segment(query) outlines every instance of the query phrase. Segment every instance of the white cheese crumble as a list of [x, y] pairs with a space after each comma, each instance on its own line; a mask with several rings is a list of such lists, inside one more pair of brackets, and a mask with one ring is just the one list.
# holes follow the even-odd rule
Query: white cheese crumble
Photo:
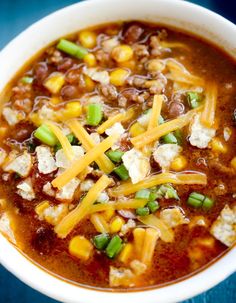
[[109, 201], [109, 197], [107, 193], [104, 191], [105, 192], [101, 192], [98, 197], [97, 200], [98, 203], [107, 203]]
[[11, 109], [10, 107], [5, 107], [2, 112], [3, 116], [7, 122], [10, 126], [13, 126], [23, 119], [23, 115], [19, 111]]
[[8, 215], [5, 213], [3, 213], [1, 217], [0, 215], [0, 232], [4, 234], [12, 243], [16, 244], [16, 240], [15, 239], [13, 229], [11, 227], [11, 221], [9, 215]]
[[47, 194], [49, 196], [54, 197], [55, 195], [55, 191], [52, 186], [50, 182], [46, 182], [48, 183], [44, 184], [42, 191], [43, 189], [43, 193]]
[[56, 199], [63, 201], [66, 200], [72, 200], [74, 195], [75, 191], [77, 188], [80, 182], [81, 181], [77, 178], [74, 178], [70, 181], [59, 190], [56, 194]]
[[125, 235], [128, 231], [129, 233], [129, 230], [134, 228], [136, 227], [136, 223], [135, 220], [131, 219], [129, 219], [126, 224], [123, 224], [121, 230], [120, 234], [123, 235]]
[[151, 110], [149, 110], [146, 114], [142, 114], [137, 120], [143, 127], [147, 127], [148, 126], [151, 115]]
[[236, 205], [232, 210], [227, 204], [223, 209], [218, 217], [211, 227], [210, 231], [213, 236], [224, 244], [229, 247], [233, 245], [236, 240]]
[[113, 150], [115, 150], [119, 148], [120, 144], [119, 144], [121, 137], [125, 132], [125, 130], [120, 122], [116, 122], [114, 125], [107, 129], [106, 129], [105, 133], [109, 136], [116, 136], [117, 138], [117, 140], [114, 145], [110, 148]]
[[196, 115], [195, 114], [192, 125], [190, 127], [191, 134], [189, 138], [189, 140], [190, 144], [199, 148], [207, 148], [207, 147], [209, 143], [215, 135], [216, 131], [216, 130], [212, 128], [208, 128], [202, 125], [200, 121], [200, 114]]
[[51, 152], [50, 148], [46, 146], [40, 146], [36, 147], [36, 152], [38, 163], [38, 168], [39, 172], [44, 174], [48, 174], [56, 170], [57, 168], [55, 161]]
[[182, 150], [182, 149], [179, 145], [175, 144], [164, 144], [159, 146], [154, 150], [153, 154], [154, 160], [159, 164], [163, 171], [168, 169], [171, 164], [171, 163], [179, 154]]
[[35, 195], [32, 184], [31, 178], [28, 178], [21, 182], [16, 186], [18, 190], [17, 189], [17, 194], [21, 196], [22, 198], [26, 200], [31, 201], [34, 199], [35, 199]]
[[85, 192], [90, 190], [93, 186], [94, 185], [94, 181], [92, 179], [88, 179], [86, 180], [82, 182], [81, 182], [80, 186], [80, 190]]
[[113, 38], [112, 38], [102, 41], [101, 46], [102, 44], [102, 49], [106, 52], [110, 53], [114, 47], [115, 47], [120, 44], [119, 43], [119, 42], [117, 38], [115, 37]]
[[142, 152], [137, 150], [134, 148], [124, 153], [122, 157], [123, 162], [125, 166], [129, 173], [129, 175], [133, 184], [135, 184], [142, 180], [148, 175], [150, 171], [150, 167], [149, 158], [145, 156]]
[[94, 142], [95, 144], [99, 144], [101, 142], [101, 138], [99, 134], [97, 133], [91, 133], [90, 136]]
[[39, 109], [38, 114], [39, 119], [43, 121], [50, 120], [54, 120], [55, 116], [55, 111], [47, 106], [48, 105], [44, 105], [40, 108], [42, 109]]
[[228, 127], [224, 127], [223, 132], [223, 134], [225, 141], [228, 141], [230, 138], [232, 134], [232, 132], [230, 128]]
[[90, 68], [85, 67], [84, 66], [83, 73], [89, 77], [93, 80], [102, 84], [109, 84], [110, 81], [109, 74], [106, 70], [100, 71], [96, 68]]
[[130, 287], [134, 285], [134, 280], [135, 276], [131, 270], [126, 268], [116, 268], [112, 266], [110, 266], [109, 277], [109, 283], [111, 287], [124, 286], [128, 286]]
[[84, 154], [84, 149], [80, 146], [72, 146], [72, 147], [74, 154], [73, 160], [71, 161], [67, 158], [65, 154], [63, 149], [61, 149], [57, 151], [55, 156], [56, 162], [56, 166], [60, 168], [67, 168], [71, 166], [72, 161], [77, 160], [83, 156]]
[[30, 154], [26, 152], [23, 153], [23, 154], [15, 158], [3, 168], [4, 170], [5, 171], [10, 172], [14, 172], [18, 173], [21, 177], [27, 177], [30, 172], [32, 165], [32, 159]]
[[161, 211], [160, 214], [160, 218], [167, 224], [171, 227], [175, 227], [182, 224], [187, 224], [190, 222], [188, 218], [186, 218], [183, 212], [183, 210], [178, 207], [175, 207], [171, 208], [167, 208]]
[[62, 219], [68, 212], [68, 205], [66, 204], [61, 204], [54, 206], [50, 206], [48, 202], [42, 202], [42, 206], [41, 208], [39, 204], [38, 210], [36, 207], [36, 211], [38, 215], [40, 220], [45, 220], [50, 224], [55, 225], [59, 223]]

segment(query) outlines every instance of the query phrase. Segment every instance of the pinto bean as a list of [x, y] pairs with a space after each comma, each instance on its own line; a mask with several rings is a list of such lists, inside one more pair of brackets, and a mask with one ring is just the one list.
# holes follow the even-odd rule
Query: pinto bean
[[144, 30], [143, 29], [143, 28], [138, 25], [134, 24], [135, 25], [132, 25], [125, 31], [124, 36], [124, 41], [129, 44], [131, 44], [138, 41], [140, 38]]
[[72, 58], [64, 58], [58, 65], [58, 67], [57, 67], [59, 71], [63, 71], [67, 70], [71, 68], [73, 64], [73, 62]]
[[44, 62], [40, 62], [35, 65], [34, 70], [37, 81], [41, 83], [47, 76], [48, 74], [48, 67], [46, 63]]
[[64, 86], [61, 91], [61, 95], [63, 98], [64, 99], [68, 99], [75, 98], [77, 96], [78, 92], [77, 88], [75, 86], [71, 85], [66, 85], [68, 86]]
[[169, 105], [169, 114], [171, 118], [175, 118], [179, 116], [184, 113], [185, 109], [184, 105], [182, 104], [184, 103], [176, 102], [172, 101]]

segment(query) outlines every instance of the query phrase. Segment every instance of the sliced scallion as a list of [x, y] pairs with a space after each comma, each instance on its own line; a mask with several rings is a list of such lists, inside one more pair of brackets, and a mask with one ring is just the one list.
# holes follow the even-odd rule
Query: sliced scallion
[[25, 76], [21, 78], [21, 82], [24, 84], [31, 84], [33, 81], [33, 77], [27, 76]]
[[109, 258], [113, 258], [121, 251], [122, 247], [122, 239], [117, 235], [115, 235], [110, 241], [106, 248], [106, 254]]
[[83, 59], [86, 54], [88, 54], [88, 53], [87, 49], [83, 48], [83, 47], [76, 44], [70, 41], [65, 39], [61, 39], [57, 45], [57, 49], [58, 49], [66, 53], [79, 59]]
[[34, 136], [43, 143], [44, 143], [50, 146], [55, 146], [58, 142], [58, 141], [56, 137], [52, 132], [47, 125], [43, 124], [41, 126], [37, 128], [38, 129], [34, 132]]
[[100, 234], [93, 237], [93, 242], [95, 246], [98, 250], [104, 250], [107, 246], [110, 240], [110, 238], [108, 234], [102, 233], [104, 234]]
[[167, 144], [178, 144], [178, 141], [176, 137], [173, 133], [171, 133], [164, 135], [162, 138], [163, 142]]
[[127, 180], [129, 178], [129, 174], [125, 166], [124, 165], [123, 163], [122, 165], [121, 165], [117, 167], [113, 170], [120, 178], [122, 180]]
[[146, 189], [141, 189], [143, 190], [138, 190], [140, 191], [136, 192], [135, 197], [137, 199], [145, 199], [149, 200], [150, 192], [150, 190]]
[[114, 150], [116, 151], [109, 150], [111, 151], [106, 152], [106, 154], [109, 158], [112, 161], [116, 163], [117, 163], [121, 162], [122, 158], [122, 157], [124, 154], [125, 153], [119, 150]]
[[87, 124], [92, 126], [96, 126], [101, 122], [103, 115], [102, 107], [101, 104], [97, 104], [95, 103], [93, 104], [89, 104], [87, 110]]
[[199, 93], [192, 91], [188, 92], [187, 93], [187, 100], [188, 102], [190, 107], [194, 109], [195, 108], [199, 107], [201, 102], [201, 95]]
[[158, 202], [156, 201], [149, 201], [147, 205], [147, 206], [149, 209], [151, 213], [152, 213], [156, 212], [159, 208], [160, 206]]
[[139, 207], [141, 208], [137, 208], [136, 211], [136, 215], [141, 216], [145, 216], [149, 215], [150, 212], [148, 207]]

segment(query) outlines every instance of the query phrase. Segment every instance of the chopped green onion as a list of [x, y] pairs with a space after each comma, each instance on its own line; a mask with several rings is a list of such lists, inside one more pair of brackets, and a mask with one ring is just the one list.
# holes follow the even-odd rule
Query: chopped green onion
[[31, 84], [33, 81], [33, 77], [25, 76], [21, 78], [21, 82], [24, 84]]
[[87, 110], [87, 124], [92, 126], [96, 126], [101, 122], [103, 115], [102, 107], [101, 104], [97, 104], [93, 103], [95, 104], [89, 104]]
[[150, 190], [146, 189], [141, 189], [143, 190], [138, 190], [140, 191], [136, 192], [135, 197], [137, 199], [145, 199], [149, 200], [150, 192]]
[[154, 192], [150, 192], [149, 199], [150, 202], [155, 201], [159, 196], [156, 192], [152, 191]]
[[187, 92], [187, 100], [189, 104], [190, 107], [194, 109], [200, 106], [201, 98], [200, 94], [196, 92], [190, 91], [191, 92]]
[[157, 193], [160, 198], [163, 197], [167, 199], [171, 199], [171, 198], [179, 200], [179, 198], [176, 190], [169, 184], [165, 184], [160, 186], [156, 193]]
[[125, 153], [119, 150], [114, 150], [116, 151], [109, 150], [111, 151], [106, 152], [106, 154], [109, 158], [112, 161], [116, 163], [117, 163], [121, 162], [122, 158], [122, 157], [124, 154]]
[[35, 137], [42, 142], [50, 146], [55, 146], [58, 142], [57, 138], [56, 137], [51, 131], [47, 125], [43, 124], [39, 127], [38, 127], [34, 134]]
[[160, 115], [158, 119], [158, 122], [160, 125], [164, 123], [164, 118]]
[[152, 213], [156, 212], [159, 208], [160, 206], [158, 202], [156, 201], [149, 201], [147, 205], [147, 206], [149, 209], [151, 213]]
[[183, 141], [183, 135], [181, 130], [179, 129], [178, 129], [173, 132], [175, 137], [176, 137], [177, 141], [178, 144], [181, 145], [182, 145]]
[[148, 207], [140, 207], [136, 209], [136, 214], [139, 216], [145, 216], [149, 215], [150, 212]]
[[196, 192], [192, 192], [189, 196], [187, 202], [187, 204], [195, 208], [197, 208], [201, 207], [205, 198], [205, 196]]
[[57, 45], [57, 49], [58, 49], [66, 53], [79, 59], [83, 59], [86, 54], [88, 54], [88, 53], [87, 49], [83, 48], [83, 47], [76, 44], [70, 41], [65, 39], [61, 39]]
[[108, 234], [104, 233], [97, 235], [93, 237], [93, 242], [95, 246], [98, 250], [104, 250], [107, 246], [110, 240], [110, 238]]
[[109, 258], [113, 258], [121, 251], [122, 247], [122, 242], [121, 238], [117, 235], [115, 235], [110, 241], [107, 247], [106, 248], [106, 254]]
[[177, 139], [173, 133], [171, 133], [164, 135], [162, 138], [162, 139], [164, 143], [173, 144], [178, 144], [178, 140]]
[[202, 204], [202, 206], [203, 208], [208, 210], [208, 209], [212, 208], [214, 204], [214, 200], [210, 199], [209, 197], [205, 196], [205, 198]]
[[120, 178], [122, 180], [127, 180], [129, 178], [129, 174], [125, 166], [124, 165], [123, 163], [122, 165], [121, 165], [117, 167], [113, 170]]

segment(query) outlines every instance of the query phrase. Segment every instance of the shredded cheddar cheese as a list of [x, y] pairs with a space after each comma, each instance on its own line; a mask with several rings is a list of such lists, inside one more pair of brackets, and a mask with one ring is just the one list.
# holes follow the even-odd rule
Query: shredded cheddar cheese
[[158, 120], [161, 112], [162, 104], [164, 99], [164, 95], [155, 95], [154, 98], [153, 103], [151, 116], [148, 124], [148, 128], [146, 129], [150, 130], [157, 126], [158, 126]]
[[56, 225], [55, 230], [55, 231], [60, 238], [65, 238], [73, 229], [89, 212], [92, 206], [97, 199], [100, 193], [111, 183], [111, 179], [109, 178], [105, 175], [103, 175], [88, 192], [87, 194], [80, 204], [73, 210], [67, 215], [64, 217], [60, 223]]
[[108, 149], [116, 142], [117, 138], [115, 136], [111, 136], [109, 137], [108, 137], [103, 141], [88, 151], [84, 156], [77, 160], [73, 161], [71, 166], [58, 176], [52, 181], [52, 185], [60, 189], [67, 184], [70, 180], [74, 178], [80, 173], [89, 165]]
[[47, 125], [57, 138], [61, 145], [65, 154], [68, 159], [68, 160], [72, 161], [74, 156], [74, 152], [70, 143], [68, 139], [63, 133], [59, 127], [53, 123], [49, 121], [46, 122]]
[[[96, 145], [92, 138], [91, 138], [87, 132], [84, 128], [77, 120], [74, 119], [69, 121], [68, 120], [67, 124], [71, 130], [77, 138], [82, 144], [84, 148], [88, 151]], [[103, 172], [108, 174], [113, 170], [115, 166], [114, 165], [111, 161], [105, 154], [102, 154], [95, 160], [99, 167]]]
[[131, 182], [126, 182], [115, 188], [110, 190], [110, 192], [111, 196], [115, 197], [119, 197], [121, 195], [128, 195], [136, 192], [142, 189], [145, 189], [162, 184], [168, 183], [179, 184], [199, 184], [206, 185], [207, 183], [207, 178], [205, 174], [195, 173], [184, 173], [180, 174], [168, 173], [162, 173], [154, 175], [153, 175], [135, 184]]
[[206, 91], [205, 102], [203, 110], [201, 116], [201, 121], [204, 126], [209, 128], [213, 126], [214, 126], [215, 120], [215, 116], [217, 97], [217, 85], [213, 82], [209, 83], [208, 83]]

